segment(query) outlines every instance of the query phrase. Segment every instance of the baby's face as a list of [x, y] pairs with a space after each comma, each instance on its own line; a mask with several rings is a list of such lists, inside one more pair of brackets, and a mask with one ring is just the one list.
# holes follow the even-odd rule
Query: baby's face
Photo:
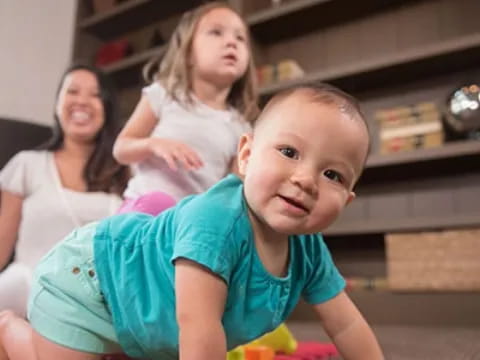
[[354, 197], [352, 189], [362, 170], [368, 150], [368, 135], [366, 127], [360, 119], [354, 119], [335, 105], [316, 104], [304, 96], [294, 94], [277, 105], [267, 113], [252, 136], [242, 137], [239, 153], [239, 169], [244, 178], [245, 195], [253, 216], [260, 226], [266, 226], [275, 233], [286, 234], [306, 234], [320, 232], [331, 224]]

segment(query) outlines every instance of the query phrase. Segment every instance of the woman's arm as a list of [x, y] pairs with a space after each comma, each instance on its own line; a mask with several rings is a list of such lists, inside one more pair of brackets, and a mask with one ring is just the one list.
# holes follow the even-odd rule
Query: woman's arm
[[325, 303], [314, 305], [315, 310], [320, 319], [325, 330], [337, 347], [337, 348], [345, 360], [380, 360], [384, 359], [382, 352], [373, 332], [359, 311], [344, 291]]
[[0, 210], [0, 271], [4, 268], [10, 258], [15, 245], [21, 218], [21, 214], [23, 199], [22, 197], [6, 191], [1, 191]]
[[227, 286], [221, 278], [202, 266], [192, 261], [185, 259], [177, 259], [175, 263], [176, 313], [179, 330], [179, 340], [180, 360], [226, 360], [226, 337], [221, 320], [223, 315], [227, 293]]

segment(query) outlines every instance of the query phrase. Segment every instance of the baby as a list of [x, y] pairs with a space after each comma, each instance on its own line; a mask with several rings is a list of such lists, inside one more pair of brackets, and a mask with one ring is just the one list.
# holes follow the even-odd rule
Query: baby
[[354, 198], [353, 188], [361, 173], [369, 150], [369, 136], [365, 121], [354, 99], [328, 84], [289, 89], [273, 97], [259, 117], [252, 134], [242, 135], [238, 150], [238, 166], [241, 177], [229, 175], [204, 193], [188, 197], [158, 216], [134, 213], [119, 215], [79, 228], [47, 255], [38, 267], [29, 309], [29, 319], [34, 329], [31, 342], [22, 347], [37, 355], [38, 360], [68, 358], [79, 360], [101, 359], [102, 354], [122, 351], [132, 357], [155, 359], [225, 359], [227, 350], [248, 342], [274, 329], [290, 315], [301, 296], [312, 305], [324, 328], [345, 359], [383, 359], [382, 352], [369, 326], [344, 291], [345, 282], [339, 273], [319, 232], [328, 227]]

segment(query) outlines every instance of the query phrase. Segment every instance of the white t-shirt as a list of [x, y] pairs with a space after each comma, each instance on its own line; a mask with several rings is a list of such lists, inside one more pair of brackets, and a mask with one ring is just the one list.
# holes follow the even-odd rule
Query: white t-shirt
[[0, 188], [23, 197], [21, 220], [16, 248], [15, 262], [23, 264], [32, 269], [45, 254], [57, 243], [75, 228], [90, 222], [101, 219], [115, 213], [122, 201], [118, 195], [101, 192], [78, 192], [61, 187], [58, 171], [51, 151], [22, 151], [13, 157], [7, 164], [0, 173]]
[[155, 115], [159, 120], [151, 136], [174, 139], [186, 144], [195, 150], [203, 161], [204, 166], [198, 170], [188, 171], [179, 166], [177, 171], [170, 170], [165, 161], [160, 158], [150, 158], [133, 166], [134, 175], [129, 183], [125, 194], [125, 198], [134, 198], [153, 191], [162, 191], [179, 200], [188, 195], [203, 192], [227, 174], [230, 168], [232, 159], [236, 156], [238, 141], [243, 133], [250, 131], [250, 126], [235, 109], [223, 111], [214, 109], [196, 100], [192, 106], [186, 107], [171, 98], [159, 83], [155, 83], [143, 89], [143, 93], [147, 98]]

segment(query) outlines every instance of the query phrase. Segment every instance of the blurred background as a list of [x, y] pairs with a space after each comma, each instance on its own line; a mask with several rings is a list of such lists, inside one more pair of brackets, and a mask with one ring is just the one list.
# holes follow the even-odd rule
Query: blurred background
[[[347, 280], [349, 293], [376, 331], [388, 359], [480, 359], [480, 135], [479, 85], [480, 80], [480, 0], [229, 0], [244, 17], [252, 34], [261, 104], [278, 91], [294, 84], [322, 81], [334, 84], [358, 98], [369, 121], [373, 147], [365, 171], [356, 189], [358, 198], [325, 235], [335, 261]], [[47, 138], [53, 121], [54, 94], [63, 69], [76, 58], [102, 67], [114, 80], [119, 96], [122, 121], [128, 118], [139, 98], [142, 85], [141, 67], [154, 56], [160, 56], [182, 12], [202, 3], [194, 0], [41, 0], [0, 0], [0, 168], [17, 151], [34, 146]], [[290, 319], [290, 327], [298, 338], [309, 340], [324, 338], [311, 313], [302, 303]]]

